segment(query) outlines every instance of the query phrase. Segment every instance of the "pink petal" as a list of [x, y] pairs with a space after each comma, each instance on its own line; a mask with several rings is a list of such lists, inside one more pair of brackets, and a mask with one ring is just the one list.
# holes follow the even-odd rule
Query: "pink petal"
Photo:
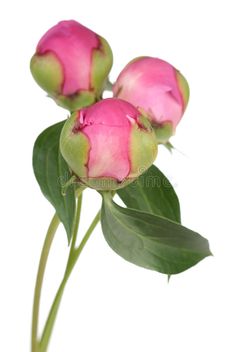
[[156, 58], [144, 57], [132, 62], [126, 66], [119, 76], [114, 87], [114, 94], [138, 107], [142, 108], [148, 112], [153, 122], [160, 124], [164, 122], [172, 122], [175, 128], [182, 116], [184, 103], [180, 92], [176, 78], [176, 72], [174, 67], [162, 60]]
[[64, 21], [60, 22], [49, 30], [40, 40], [37, 47], [37, 53], [43, 54], [49, 51], [54, 53], [60, 61], [63, 67], [64, 73], [64, 81], [62, 89], [62, 94], [67, 95], [71, 95], [75, 93], [79, 90], [85, 90], [89, 89], [90, 81], [90, 71], [93, 49], [99, 48], [99, 38], [95, 33], [75, 21], [71, 20], [69, 21]]
[[139, 114], [137, 110], [130, 104], [124, 101], [117, 99], [106, 99], [90, 107], [81, 111], [79, 116], [80, 124], [80, 129], [89, 138], [91, 147], [89, 156], [88, 167], [88, 177], [112, 177], [120, 181], [121, 181], [127, 177], [130, 171], [129, 148], [129, 143], [132, 119], [135, 122]]

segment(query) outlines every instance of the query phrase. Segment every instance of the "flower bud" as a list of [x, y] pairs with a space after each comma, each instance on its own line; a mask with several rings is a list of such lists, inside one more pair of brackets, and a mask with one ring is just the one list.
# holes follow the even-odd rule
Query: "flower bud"
[[106, 80], [112, 65], [112, 52], [110, 47], [106, 40], [75, 21], [71, 20], [60, 22], [46, 32], [39, 42], [37, 46], [35, 55], [32, 57], [30, 66], [32, 74], [37, 83], [57, 102], [57, 104], [72, 111], [94, 103], [101, 94]]
[[85, 108], [73, 113], [70, 118], [66, 121], [61, 133], [60, 144], [60, 148], [62, 155], [75, 175], [78, 177], [79, 181], [92, 188], [99, 190], [112, 190], [121, 188], [133, 181], [142, 173], [148, 169], [156, 158], [157, 152], [157, 143], [155, 134], [148, 120], [133, 106], [129, 103], [115, 98], [110, 98], [101, 101], [89, 107]]
[[145, 110], [155, 130], [157, 137], [159, 143], [166, 143], [171, 135], [173, 134], [177, 125], [182, 117], [187, 105], [189, 98], [189, 87], [187, 82], [181, 73], [168, 63], [157, 58], [145, 57], [139, 57], [130, 62], [123, 70], [120, 74], [113, 88], [114, 96], [127, 101], [139, 108]]

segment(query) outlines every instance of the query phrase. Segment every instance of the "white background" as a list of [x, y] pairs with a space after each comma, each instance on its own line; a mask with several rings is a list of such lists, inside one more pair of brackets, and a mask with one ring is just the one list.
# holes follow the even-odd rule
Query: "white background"
[[[56, 106], [34, 82], [29, 72], [29, 61], [35, 49], [37, 42], [47, 29], [62, 19], [75, 19], [105, 37], [111, 45], [115, 59], [111, 77], [112, 81], [128, 61], [139, 55], [157, 56], [174, 64], [188, 79], [191, 89], [191, 99], [186, 113], [172, 141], [178, 150], [171, 155], [161, 147], [156, 163], [170, 179], [174, 185], [181, 201], [183, 223], [209, 239], [214, 256], [206, 259], [193, 268], [172, 278], [168, 285], [166, 276], [129, 264], [112, 252], [104, 240], [100, 226], [94, 233], [83, 253], [65, 292], [50, 345], [49, 352], [88, 352], [92, 351], [155, 352], [183, 352], [234, 351], [235, 293], [234, 284], [235, 278], [234, 184], [235, 70], [234, 37], [235, 29], [233, 1], [224, 0], [182, 1], [84, 1], [29, 1], [8, 1], [2, 4], [0, 23], [1, 43], [0, 87], [1, 117], [1, 190], [0, 194], [1, 214], [0, 265], [1, 280], [0, 295], [0, 350], [4, 352], [29, 352], [32, 297], [39, 255], [48, 224], [54, 211], [41, 194], [33, 175], [31, 160], [33, 143], [39, 133], [48, 126], [66, 117], [67, 111]], [[68, 251], [65, 232], [61, 226], [55, 241], [49, 263], [43, 292], [41, 324], [45, 318], [52, 298], [61, 278]], [[91, 216], [97, 212], [101, 199], [95, 192], [87, 191], [85, 197], [81, 236]]]

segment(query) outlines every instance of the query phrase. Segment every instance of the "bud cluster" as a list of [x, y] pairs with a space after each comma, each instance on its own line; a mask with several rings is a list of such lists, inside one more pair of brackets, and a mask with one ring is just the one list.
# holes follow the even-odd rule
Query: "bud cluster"
[[90, 187], [100, 190], [107, 190], [121, 188], [133, 181], [153, 163], [157, 154], [157, 147], [159, 143], [167, 143], [185, 111], [189, 97], [189, 88], [186, 80], [180, 72], [167, 62], [156, 58], [142, 57], [134, 59], [122, 70], [113, 86], [113, 98], [102, 100], [102, 94], [105, 88], [112, 65], [113, 58], [111, 48], [106, 40], [74, 20], [60, 22], [46, 32], [37, 45], [36, 51], [31, 60], [31, 72], [36, 81], [58, 105], [68, 109], [71, 113], [61, 132], [60, 145], [61, 153], [72, 171], [79, 181]]

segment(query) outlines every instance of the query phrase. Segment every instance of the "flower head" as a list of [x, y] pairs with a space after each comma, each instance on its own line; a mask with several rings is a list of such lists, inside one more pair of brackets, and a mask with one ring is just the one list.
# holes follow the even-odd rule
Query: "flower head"
[[129, 103], [115, 98], [109, 98], [101, 101], [89, 107], [85, 108], [73, 113], [64, 126], [61, 134], [60, 145], [61, 153], [71, 169], [81, 182], [93, 188], [106, 190], [120, 188], [133, 181], [152, 164], [156, 157], [157, 153], [157, 147], [156, 138], [152, 128], [148, 120], [133, 106]]
[[60, 22], [46, 32], [39, 42], [37, 46], [35, 55], [31, 58], [31, 71], [33, 76], [39, 85], [60, 105], [72, 111], [84, 106], [87, 106], [95, 102], [102, 92], [103, 87], [112, 65], [112, 52], [106, 40], [74, 20]]
[[157, 58], [147, 57], [140, 57], [131, 61], [122, 71], [119, 75], [117, 80], [113, 88], [114, 96], [132, 103], [136, 107], [144, 109], [149, 117], [153, 126], [157, 129], [164, 128], [166, 133], [171, 135], [182, 117], [187, 105], [189, 97], [189, 88], [186, 80], [179, 71], [167, 62]]

